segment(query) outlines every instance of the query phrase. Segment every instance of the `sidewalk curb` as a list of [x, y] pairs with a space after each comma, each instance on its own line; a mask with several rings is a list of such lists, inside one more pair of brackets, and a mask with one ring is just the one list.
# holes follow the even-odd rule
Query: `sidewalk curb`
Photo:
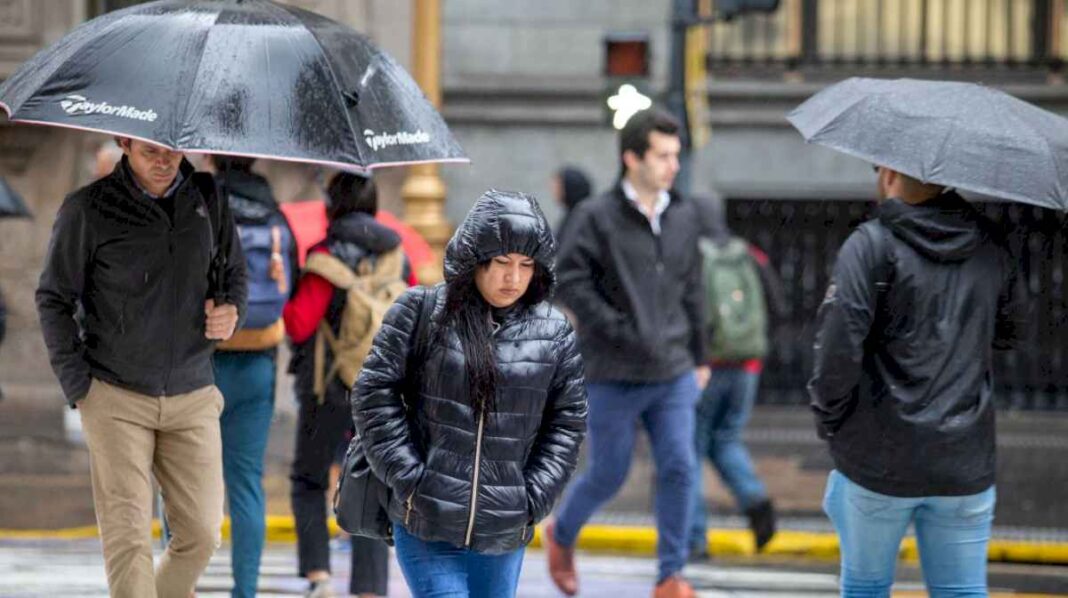
[[[656, 547], [656, 528], [638, 526], [588, 525], [583, 528], [577, 543], [579, 549], [594, 552], [607, 552], [646, 556], [654, 555]], [[781, 530], [777, 534], [761, 555], [796, 557], [821, 560], [837, 560], [839, 556], [837, 536], [832, 533], [809, 532]], [[987, 553], [989, 562], [1068, 565], [1068, 542], [1036, 542], [992, 539]], [[755, 552], [751, 534], [748, 530], [730, 529], [716, 529], [709, 532], [709, 553], [719, 556], [748, 557], [760, 558]], [[55, 530], [0, 530], [0, 540], [81, 539], [94, 538], [99, 535], [95, 525]], [[295, 521], [289, 516], [267, 516], [265, 539], [269, 542], [296, 542]], [[919, 561], [915, 538], [905, 538], [899, 556], [906, 561]], [[530, 547], [542, 548], [542, 529], [538, 527]], [[228, 517], [224, 521], [222, 532], [224, 538], [230, 537], [230, 521]], [[153, 536], [158, 538], [160, 532], [158, 519], [153, 524]], [[332, 518], [329, 523], [331, 534], [339, 530]]]

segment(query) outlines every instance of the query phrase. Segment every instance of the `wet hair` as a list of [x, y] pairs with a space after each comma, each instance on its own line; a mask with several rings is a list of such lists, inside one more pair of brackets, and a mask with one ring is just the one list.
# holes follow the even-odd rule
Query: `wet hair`
[[678, 136], [682, 126], [677, 119], [669, 113], [660, 109], [653, 108], [638, 112], [631, 117], [621, 131], [619, 138], [619, 152], [621, 171], [621, 176], [627, 173], [627, 168], [623, 158], [624, 153], [629, 150], [635, 153], [639, 158], [643, 158], [650, 146], [650, 134], [655, 131], [667, 135]]
[[217, 171], [222, 172], [231, 171], [246, 172], [250, 172], [252, 167], [256, 160], [255, 158], [240, 156], [221, 155], [211, 154], [210, 159]]
[[[494, 410], [496, 393], [499, 378], [492, 321], [492, 306], [482, 297], [475, 280], [477, 269], [489, 267], [491, 260], [487, 260], [470, 270], [448, 281], [446, 285], [446, 299], [444, 309], [439, 318], [439, 334], [450, 328], [456, 331], [463, 351], [470, 395], [476, 421], [485, 413], [490, 413]], [[547, 299], [551, 288], [551, 276], [540, 263], [535, 262], [535, 270], [527, 290], [511, 309], [532, 307]]]
[[376, 215], [378, 206], [376, 186], [372, 179], [348, 172], [340, 172], [330, 179], [327, 188], [327, 195], [328, 201], [327, 214], [329, 221], [333, 222], [351, 213], [364, 213], [372, 216]]

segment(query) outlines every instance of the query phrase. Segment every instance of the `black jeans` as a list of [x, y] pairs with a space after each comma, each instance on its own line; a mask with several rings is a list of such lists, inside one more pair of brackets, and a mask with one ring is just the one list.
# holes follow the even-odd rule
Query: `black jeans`
[[[291, 471], [291, 504], [295, 519], [298, 542], [299, 573], [303, 578], [310, 571], [322, 570], [330, 571], [326, 494], [329, 483], [329, 469], [339, 445], [344, 442], [352, 427], [351, 408], [345, 399], [337, 400], [328, 393], [326, 402], [320, 406], [313, 397], [302, 397], [298, 418], [295, 457]], [[353, 536], [352, 540], [350, 594], [372, 593], [382, 596], [387, 595], [389, 548], [384, 542]]]

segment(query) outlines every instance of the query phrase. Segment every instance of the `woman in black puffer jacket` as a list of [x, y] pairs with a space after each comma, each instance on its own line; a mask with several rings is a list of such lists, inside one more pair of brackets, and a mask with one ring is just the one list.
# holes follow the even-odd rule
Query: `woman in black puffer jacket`
[[534, 198], [523, 194], [490, 190], [479, 199], [449, 243], [445, 257], [445, 284], [429, 289], [413, 289], [401, 297], [388, 312], [352, 394], [354, 424], [373, 469], [393, 492], [388, 509], [394, 530], [398, 559], [414, 596], [448, 592], [496, 598], [514, 595], [525, 546], [533, 536], [533, 525], [547, 515], [572, 474], [585, 431], [586, 401], [581, 361], [574, 332], [566, 319], [546, 302], [554, 286], [554, 244], [548, 224]]

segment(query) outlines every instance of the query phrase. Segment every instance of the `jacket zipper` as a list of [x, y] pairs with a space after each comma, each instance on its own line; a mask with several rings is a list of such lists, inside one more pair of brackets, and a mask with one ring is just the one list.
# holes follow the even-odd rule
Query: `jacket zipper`
[[472, 539], [476, 513], [478, 490], [478, 485], [480, 474], [480, 458], [484, 426], [485, 413], [480, 413], [476, 440], [475, 461], [472, 489], [470, 512], [467, 531], [466, 532], [465, 547], [470, 547]]
[[[475, 463], [472, 484], [472, 489], [470, 511], [468, 525], [465, 538], [465, 547], [470, 547], [473, 533], [476, 514], [480, 472], [481, 450], [484, 428], [485, 413], [482, 411], [479, 417], [476, 439], [475, 456]], [[494, 339], [503, 327], [503, 324], [493, 321], [491, 316], [490, 322], [492, 329], [492, 335]]]

